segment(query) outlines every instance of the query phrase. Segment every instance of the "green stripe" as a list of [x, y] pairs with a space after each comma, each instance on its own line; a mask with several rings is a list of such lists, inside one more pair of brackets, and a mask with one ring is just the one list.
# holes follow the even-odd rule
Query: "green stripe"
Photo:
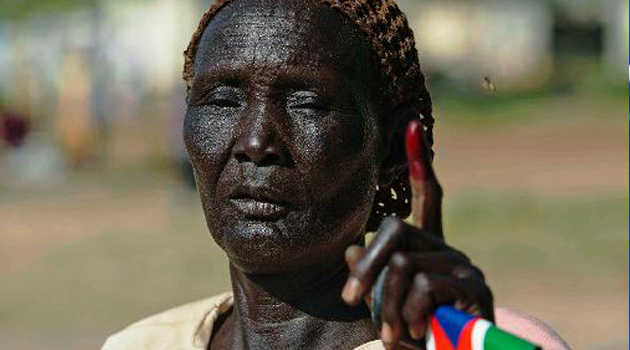
[[493, 326], [489, 328], [486, 334], [484, 341], [484, 350], [533, 350], [540, 349], [539, 347], [524, 340], [499, 329]]

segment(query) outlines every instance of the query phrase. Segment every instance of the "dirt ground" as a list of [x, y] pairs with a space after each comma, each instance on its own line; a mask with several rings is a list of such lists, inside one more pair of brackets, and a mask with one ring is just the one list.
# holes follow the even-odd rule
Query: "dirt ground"
[[[141, 316], [158, 311], [161, 307], [186, 302], [190, 298], [227, 287], [227, 278], [220, 268], [209, 273], [219, 280], [211, 289], [200, 283], [187, 291], [168, 286], [164, 297], [148, 295], [147, 286], [137, 281], [142, 271], [117, 280], [122, 271], [133, 270], [132, 261], [169, 273], [171, 263], [181, 263], [185, 272], [191, 262], [179, 255], [211, 254], [219, 266], [226, 262], [219, 251], [205, 236], [203, 241], [186, 234], [172, 239], [173, 232], [206, 233], [196, 197], [182, 189], [171, 173], [134, 171], [74, 174], [69, 182], [54, 188], [5, 189], [0, 198], [0, 348], [25, 350], [48, 349], [72, 350], [98, 348], [106, 335]], [[471, 193], [526, 193], [546, 199], [622, 197], [627, 201], [613, 208], [627, 214], [628, 176], [628, 124], [623, 111], [622, 119], [608, 118], [596, 123], [588, 118], [542, 120], [531, 123], [511, 123], [474, 127], [447, 122], [437, 129], [436, 168], [445, 190], [446, 209]], [[567, 255], [568, 269], [560, 266], [521, 268], [517, 280], [509, 269], [493, 265], [487, 270], [490, 281], [499, 287], [495, 290], [498, 305], [514, 305], [549, 322], [577, 349], [608, 350], [628, 348], [628, 223], [626, 217], [616, 221], [611, 229], [602, 221], [601, 231], [614, 230], [616, 237], [608, 247], [624, 259], [609, 266], [599, 260], [589, 271], [583, 256]], [[189, 251], [158, 251], [153, 259], [146, 254], [156, 244], [172, 244], [176, 247], [202, 245]], [[101, 308], [85, 314], [70, 304], [75, 300], [93, 304], [95, 297]], [[43, 315], [39, 315], [40, 303], [53, 304], [55, 300], [62, 300]], [[174, 280], [160, 277], [147, 283], [170, 285]], [[99, 272], [109, 275], [109, 279], [79, 274]], [[131, 305], [128, 311], [111, 311], [116, 305]], [[140, 262], [122, 255], [144, 254]], [[76, 295], [57, 295], [59, 291], [77, 290]], [[74, 289], [59, 285], [85, 282]], [[557, 255], [563, 255], [564, 242], [557, 245]], [[196, 270], [180, 279], [199, 277]], [[572, 261], [582, 270], [571, 270]], [[454, 218], [451, 227], [459, 228]], [[120, 259], [113, 266], [112, 258]]]

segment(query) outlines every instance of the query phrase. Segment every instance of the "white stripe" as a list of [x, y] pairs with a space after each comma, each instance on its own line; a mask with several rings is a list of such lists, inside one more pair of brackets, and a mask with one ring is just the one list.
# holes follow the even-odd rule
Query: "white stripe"
[[475, 323], [473, 327], [472, 336], [472, 350], [484, 350], [485, 337], [488, 330], [493, 324], [486, 320], [482, 319], [478, 319]]
[[426, 335], [426, 349], [429, 350], [436, 350], [436, 346], [435, 339], [430, 325], [429, 323]]

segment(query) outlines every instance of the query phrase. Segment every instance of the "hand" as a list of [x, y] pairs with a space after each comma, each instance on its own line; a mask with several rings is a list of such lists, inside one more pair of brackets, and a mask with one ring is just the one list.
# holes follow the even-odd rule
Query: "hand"
[[411, 121], [407, 133], [407, 157], [410, 170], [412, 190], [412, 217], [417, 227], [407, 224], [398, 218], [390, 217], [383, 220], [375, 237], [368, 247], [350, 246], [346, 251], [346, 259], [350, 269], [350, 275], [341, 294], [347, 304], [356, 305], [364, 298], [370, 303], [370, 292], [378, 276], [384, 268], [389, 268], [383, 284], [381, 300], [381, 338], [388, 348], [395, 349], [400, 345], [410, 348], [418, 348], [403, 340], [410, 338], [419, 340], [425, 337], [431, 314], [439, 305], [450, 304], [463, 311], [494, 321], [492, 292], [485, 283], [483, 273], [472, 264], [466, 255], [446, 244], [443, 239], [441, 219], [441, 188], [435, 176], [423, 136], [424, 132], [419, 122]]

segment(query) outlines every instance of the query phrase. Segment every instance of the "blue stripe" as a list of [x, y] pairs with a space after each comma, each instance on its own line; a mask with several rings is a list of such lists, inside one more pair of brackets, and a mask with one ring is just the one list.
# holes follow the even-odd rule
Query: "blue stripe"
[[474, 319], [475, 317], [458, 310], [451, 306], [442, 306], [437, 309], [434, 315], [442, 327], [445, 333], [451, 341], [455, 348], [458, 346], [458, 341], [460, 334], [467, 323]]

